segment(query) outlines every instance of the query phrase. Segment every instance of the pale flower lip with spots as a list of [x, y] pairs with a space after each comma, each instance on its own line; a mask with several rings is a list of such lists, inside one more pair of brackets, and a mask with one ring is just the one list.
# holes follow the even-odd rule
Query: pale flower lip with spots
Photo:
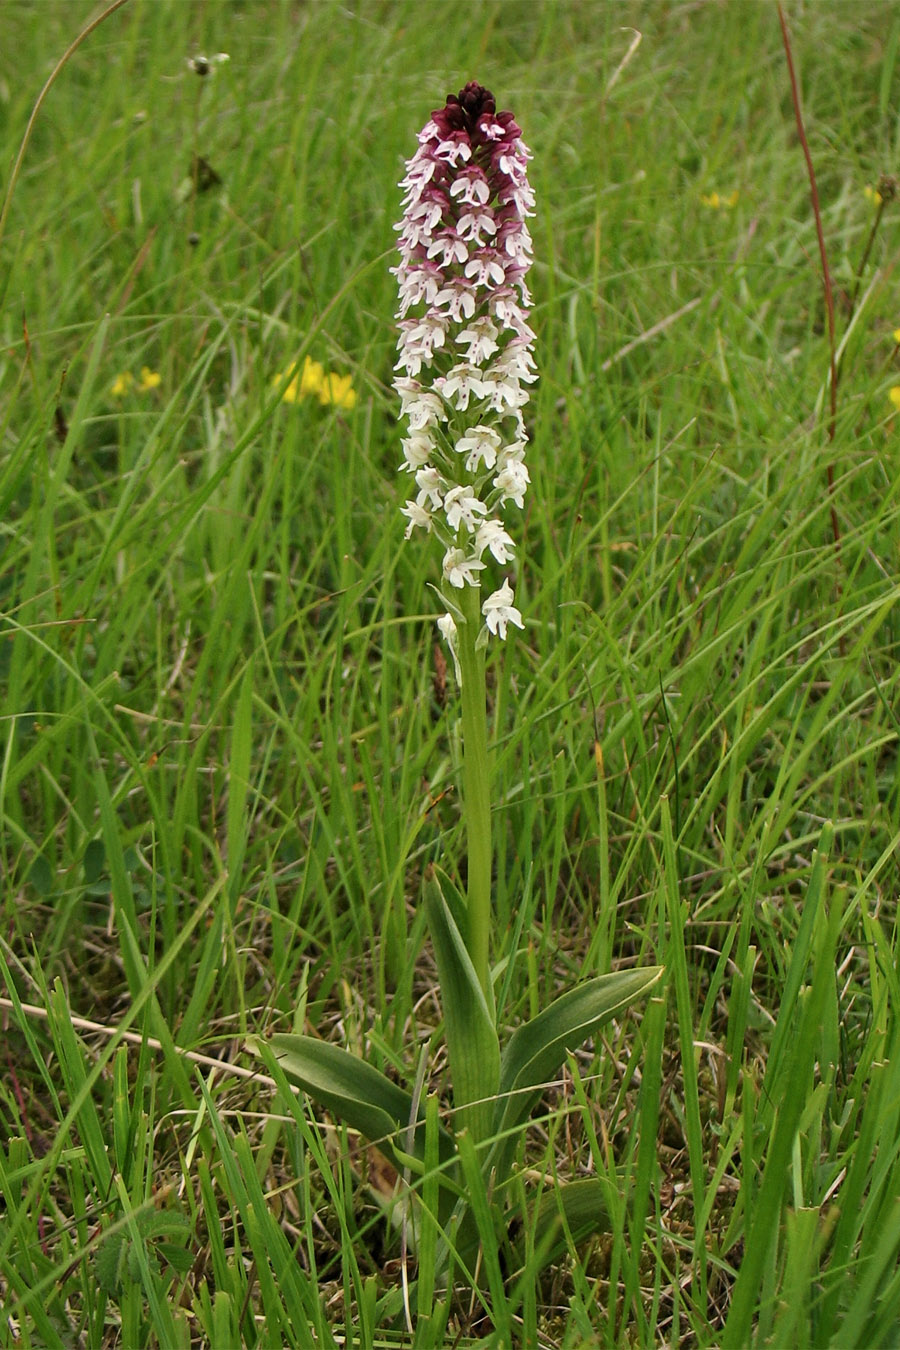
[[[515, 544], [501, 515], [510, 504], [521, 511], [529, 479], [523, 456], [527, 442], [523, 413], [536, 372], [532, 351], [535, 335], [528, 322], [531, 297], [525, 280], [532, 261], [532, 243], [526, 217], [533, 215], [534, 198], [527, 177], [528, 150], [511, 112], [497, 112], [492, 93], [473, 80], [434, 113], [420, 133], [418, 150], [406, 165], [403, 220], [398, 224], [400, 262], [393, 270], [399, 286], [399, 342], [394, 385], [407, 426], [401, 470], [413, 476], [418, 492], [401, 510], [407, 519], [406, 538], [418, 529], [435, 534], [444, 548], [443, 578], [455, 590], [481, 586], [487, 553], [501, 567], [514, 560]], [[491, 635], [504, 639], [509, 625], [524, 627], [508, 577], [481, 605], [480, 645]], [[458, 607], [448, 598], [448, 613], [438, 627], [448, 640]]]

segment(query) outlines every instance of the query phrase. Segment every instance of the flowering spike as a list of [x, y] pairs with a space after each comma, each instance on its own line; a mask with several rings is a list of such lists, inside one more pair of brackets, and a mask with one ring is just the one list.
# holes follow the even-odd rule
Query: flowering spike
[[[522, 411], [536, 376], [532, 348], [535, 336], [528, 322], [531, 299], [526, 282], [533, 246], [526, 218], [533, 214], [534, 199], [527, 177], [528, 150], [511, 112], [497, 112], [493, 94], [473, 80], [432, 114], [418, 138], [418, 150], [406, 164], [403, 220], [398, 224], [400, 263], [393, 270], [399, 284], [399, 341], [394, 386], [407, 422], [401, 471], [413, 475], [418, 494], [404, 505], [408, 538], [415, 526], [436, 535], [444, 548], [443, 575], [452, 588], [479, 587], [488, 554], [502, 566], [514, 556], [514, 544], [501, 515], [510, 502], [521, 509], [529, 478], [523, 459], [527, 440]], [[522, 624], [508, 579], [481, 606], [486, 622], [479, 639], [506, 635], [507, 623]]]

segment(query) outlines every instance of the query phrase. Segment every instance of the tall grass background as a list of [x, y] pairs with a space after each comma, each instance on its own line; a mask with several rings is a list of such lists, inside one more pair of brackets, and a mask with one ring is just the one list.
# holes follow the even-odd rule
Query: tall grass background
[[[897, 203], [887, 202], [861, 273], [877, 208], [865, 191], [898, 166], [898, 16], [889, 4], [790, 4], [787, 12], [834, 286], [840, 359], [836, 426], [828, 438], [829, 344], [813, 213], [775, 8], [752, 3], [291, 3], [131, 0], [85, 40], [59, 74], [35, 123], [0, 242], [0, 825], [3, 1075], [0, 1084], [0, 1344], [11, 1346], [542, 1345], [897, 1345], [900, 1320], [900, 1056], [898, 1052], [898, 510]], [[609, 1232], [541, 1272], [532, 1237], [523, 1268], [444, 1308], [445, 1324], [406, 1314], [403, 1293], [416, 1268], [375, 1197], [392, 1183], [359, 1141], [261, 1074], [242, 1048], [247, 1034], [306, 1028], [348, 1046], [402, 1081], [442, 1093], [435, 977], [421, 921], [420, 876], [431, 859], [461, 866], [455, 697], [434, 644], [436, 558], [419, 542], [404, 544], [396, 403], [392, 390], [396, 183], [428, 111], [473, 77], [514, 112], [534, 153], [535, 312], [541, 378], [529, 410], [531, 476], [515, 588], [527, 625], [491, 662], [499, 961], [511, 961], [503, 1015], [510, 1025], [579, 977], [635, 963], [665, 963], [667, 988], [572, 1058], [527, 1139], [521, 1163], [546, 1184], [590, 1174], [609, 1178]], [[7, 3], [0, 66], [0, 133], [5, 187], [37, 94], [70, 41], [99, 10], [85, 3]], [[306, 356], [353, 380], [355, 408], [282, 402], [272, 380]], [[220, 52], [230, 57], [201, 79], [186, 59]]]

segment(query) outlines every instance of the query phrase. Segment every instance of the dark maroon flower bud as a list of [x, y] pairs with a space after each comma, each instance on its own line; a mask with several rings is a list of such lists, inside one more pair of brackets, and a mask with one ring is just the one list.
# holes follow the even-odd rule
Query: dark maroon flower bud
[[[496, 111], [496, 104], [492, 93], [475, 81], [470, 81], [457, 95], [449, 94], [444, 108], [432, 112], [432, 118], [444, 137], [455, 131], [466, 131], [469, 135], [477, 137], [479, 122], [486, 117], [493, 118]], [[501, 114], [505, 116], [511, 118], [511, 114]]]

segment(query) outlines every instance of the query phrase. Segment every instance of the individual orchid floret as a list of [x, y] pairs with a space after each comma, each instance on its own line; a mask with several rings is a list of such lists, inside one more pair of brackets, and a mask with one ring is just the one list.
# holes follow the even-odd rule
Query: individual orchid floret
[[418, 505], [423, 505], [427, 502], [434, 510], [440, 509], [443, 503], [443, 491], [445, 484], [437, 468], [427, 465], [418, 470], [415, 475], [416, 483], [420, 490], [417, 499]]
[[415, 527], [422, 528], [428, 533], [432, 527], [432, 513], [415, 501], [407, 501], [405, 506], [401, 509], [401, 513], [409, 519], [405, 532], [405, 538], [409, 539]]
[[525, 627], [520, 611], [513, 606], [513, 592], [507, 581], [502, 587], [485, 600], [482, 609], [488, 631], [505, 640], [508, 623], [521, 629]]
[[459, 411], [467, 411], [471, 397], [479, 398], [485, 395], [487, 386], [478, 368], [464, 363], [461, 363], [452, 367], [447, 377], [438, 377], [436, 384], [443, 398]]
[[466, 456], [465, 468], [468, 473], [475, 474], [479, 471], [479, 466], [482, 461], [485, 468], [490, 469], [494, 467], [502, 442], [499, 432], [489, 425], [480, 425], [473, 428], [456, 442], [455, 448], [458, 453]]
[[443, 574], [452, 586], [462, 590], [464, 585], [478, 586], [477, 573], [485, 568], [486, 564], [476, 557], [469, 557], [461, 548], [452, 548], [446, 552], [443, 562]]
[[478, 527], [477, 516], [486, 516], [488, 508], [466, 485], [452, 488], [444, 497], [443, 505], [448, 525], [453, 530], [458, 530], [462, 525], [468, 533], [475, 533]]
[[499, 330], [489, 316], [483, 316], [466, 327], [456, 338], [456, 343], [468, 345], [467, 359], [471, 365], [481, 365], [491, 357], [498, 349]]
[[483, 522], [477, 529], [475, 533], [475, 549], [480, 555], [486, 550], [490, 551], [498, 563], [504, 565], [514, 557], [514, 541], [498, 520], [492, 519]]
[[501, 497], [504, 502], [511, 501], [520, 509], [524, 506], [524, 495], [529, 482], [528, 470], [524, 463], [511, 461], [495, 476], [494, 485], [501, 493]]
[[[399, 261], [397, 265], [399, 338], [394, 384], [405, 425], [401, 471], [414, 475], [418, 494], [402, 508], [408, 538], [417, 527], [436, 535], [444, 547], [443, 580], [451, 589], [480, 588], [488, 563], [504, 567], [515, 558], [515, 544], [501, 516], [510, 503], [522, 509], [529, 478], [524, 462], [526, 439], [523, 415], [536, 374], [526, 278], [534, 249], [527, 221], [535, 203], [526, 172], [530, 155], [511, 112], [498, 112], [491, 92], [473, 81], [433, 113], [418, 136], [418, 146], [402, 177], [403, 219], [397, 224]], [[485, 621], [478, 644], [491, 634], [505, 638], [508, 625], [523, 626], [508, 579], [480, 608]], [[449, 625], [443, 620], [442, 632], [449, 642]]]
[[402, 442], [404, 454], [404, 462], [398, 467], [408, 472], [412, 472], [429, 464], [436, 447], [433, 437], [426, 432], [420, 431], [412, 434]]

